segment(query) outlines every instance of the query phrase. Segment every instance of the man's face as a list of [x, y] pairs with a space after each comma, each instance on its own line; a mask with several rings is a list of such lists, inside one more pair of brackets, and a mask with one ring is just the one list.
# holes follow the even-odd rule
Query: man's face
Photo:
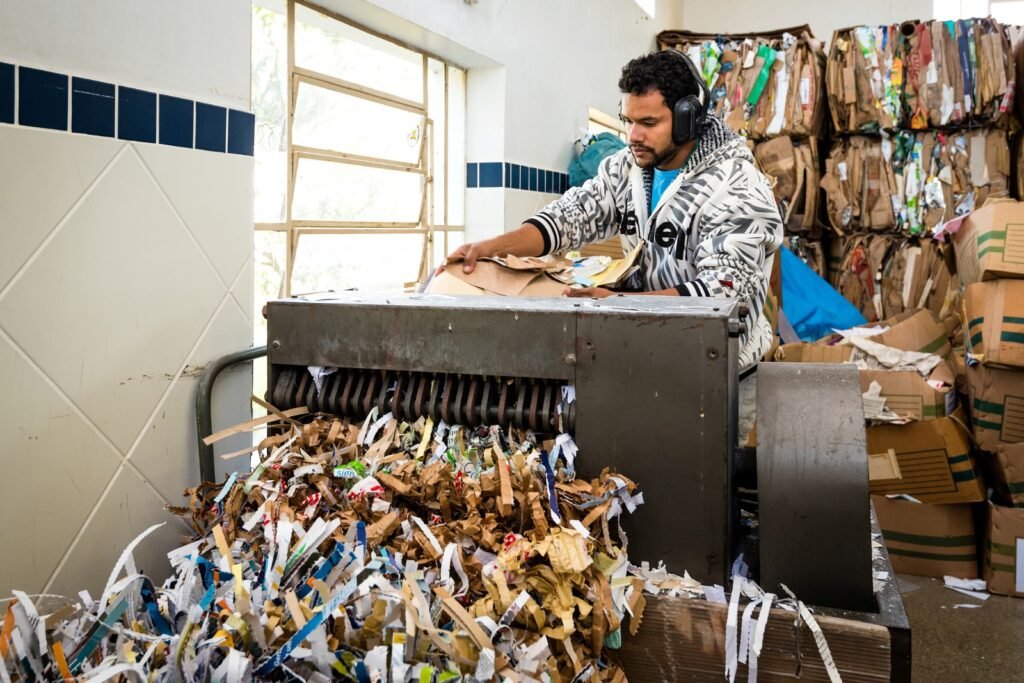
[[642, 168], [660, 167], [676, 155], [680, 148], [672, 142], [672, 113], [659, 90], [653, 89], [640, 95], [628, 93], [623, 96], [622, 118], [627, 127], [629, 145], [637, 163]]

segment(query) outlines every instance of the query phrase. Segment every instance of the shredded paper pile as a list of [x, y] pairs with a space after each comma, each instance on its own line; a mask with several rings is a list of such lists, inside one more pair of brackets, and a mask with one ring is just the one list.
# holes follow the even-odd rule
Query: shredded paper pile
[[168, 554], [174, 573], [159, 589], [136, 571], [131, 552], [144, 533], [121, 556], [100, 599], [85, 595], [43, 620], [39, 606], [18, 592], [9, 604], [0, 641], [3, 680], [188, 680], [348, 680], [432, 681], [467, 680], [626, 680], [608, 653], [619, 644], [627, 612], [634, 613], [633, 630], [639, 623], [644, 580], [630, 575], [619, 529], [608, 525], [643, 501], [630, 479], [607, 471], [590, 483], [573, 478], [576, 447], [568, 435], [539, 444], [532, 433], [502, 433], [496, 428], [471, 431], [429, 422], [399, 423], [388, 415], [358, 425], [329, 418], [290, 424], [287, 432], [264, 440], [262, 461], [250, 475], [191, 489], [189, 507], [173, 510], [190, 522], [198, 539]]

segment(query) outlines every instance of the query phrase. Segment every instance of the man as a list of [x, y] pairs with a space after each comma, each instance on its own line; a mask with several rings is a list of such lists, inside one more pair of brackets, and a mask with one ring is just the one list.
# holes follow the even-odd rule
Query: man
[[[745, 443], [754, 420], [755, 368], [771, 345], [774, 333], [764, 313], [773, 254], [782, 243], [782, 221], [769, 184], [757, 168], [744, 140], [727, 129], [720, 120], [707, 114], [708, 92], [691, 62], [681, 52], [661, 51], [636, 58], [624, 66], [618, 88], [623, 93], [622, 118], [628, 129], [629, 147], [601, 162], [597, 176], [547, 206], [515, 231], [460, 247], [449, 258], [463, 258], [465, 272], [471, 272], [478, 258], [506, 254], [532, 256], [569, 251], [618, 234], [627, 253], [642, 239], [638, 270], [626, 285], [637, 294], [731, 298], [746, 302], [746, 331], [740, 338], [740, 444]], [[615, 293], [603, 288], [569, 289], [563, 294], [573, 297], [606, 297]]]

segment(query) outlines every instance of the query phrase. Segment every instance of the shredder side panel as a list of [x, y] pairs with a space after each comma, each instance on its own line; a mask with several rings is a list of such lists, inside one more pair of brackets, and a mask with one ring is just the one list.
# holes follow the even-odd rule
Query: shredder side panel
[[581, 454], [578, 467], [583, 476], [595, 477], [608, 465], [634, 479], [644, 496], [644, 504], [633, 514], [622, 513], [630, 557], [635, 563], [664, 561], [670, 571], [680, 574], [685, 570], [702, 582], [723, 583], [731, 561], [731, 538], [736, 516], [731, 495], [730, 466], [736, 414], [736, 340], [729, 336], [726, 316], [649, 316], [640, 314], [582, 311], [578, 318], [576, 438]]

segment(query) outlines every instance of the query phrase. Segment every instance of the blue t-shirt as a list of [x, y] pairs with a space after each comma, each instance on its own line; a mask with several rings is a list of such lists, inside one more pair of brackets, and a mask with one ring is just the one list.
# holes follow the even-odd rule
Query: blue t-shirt
[[681, 171], [681, 168], [672, 170], [664, 171], [655, 168], [654, 171], [651, 195], [651, 203], [650, 210], [657, 206], [666, 188], [674, 181]]

